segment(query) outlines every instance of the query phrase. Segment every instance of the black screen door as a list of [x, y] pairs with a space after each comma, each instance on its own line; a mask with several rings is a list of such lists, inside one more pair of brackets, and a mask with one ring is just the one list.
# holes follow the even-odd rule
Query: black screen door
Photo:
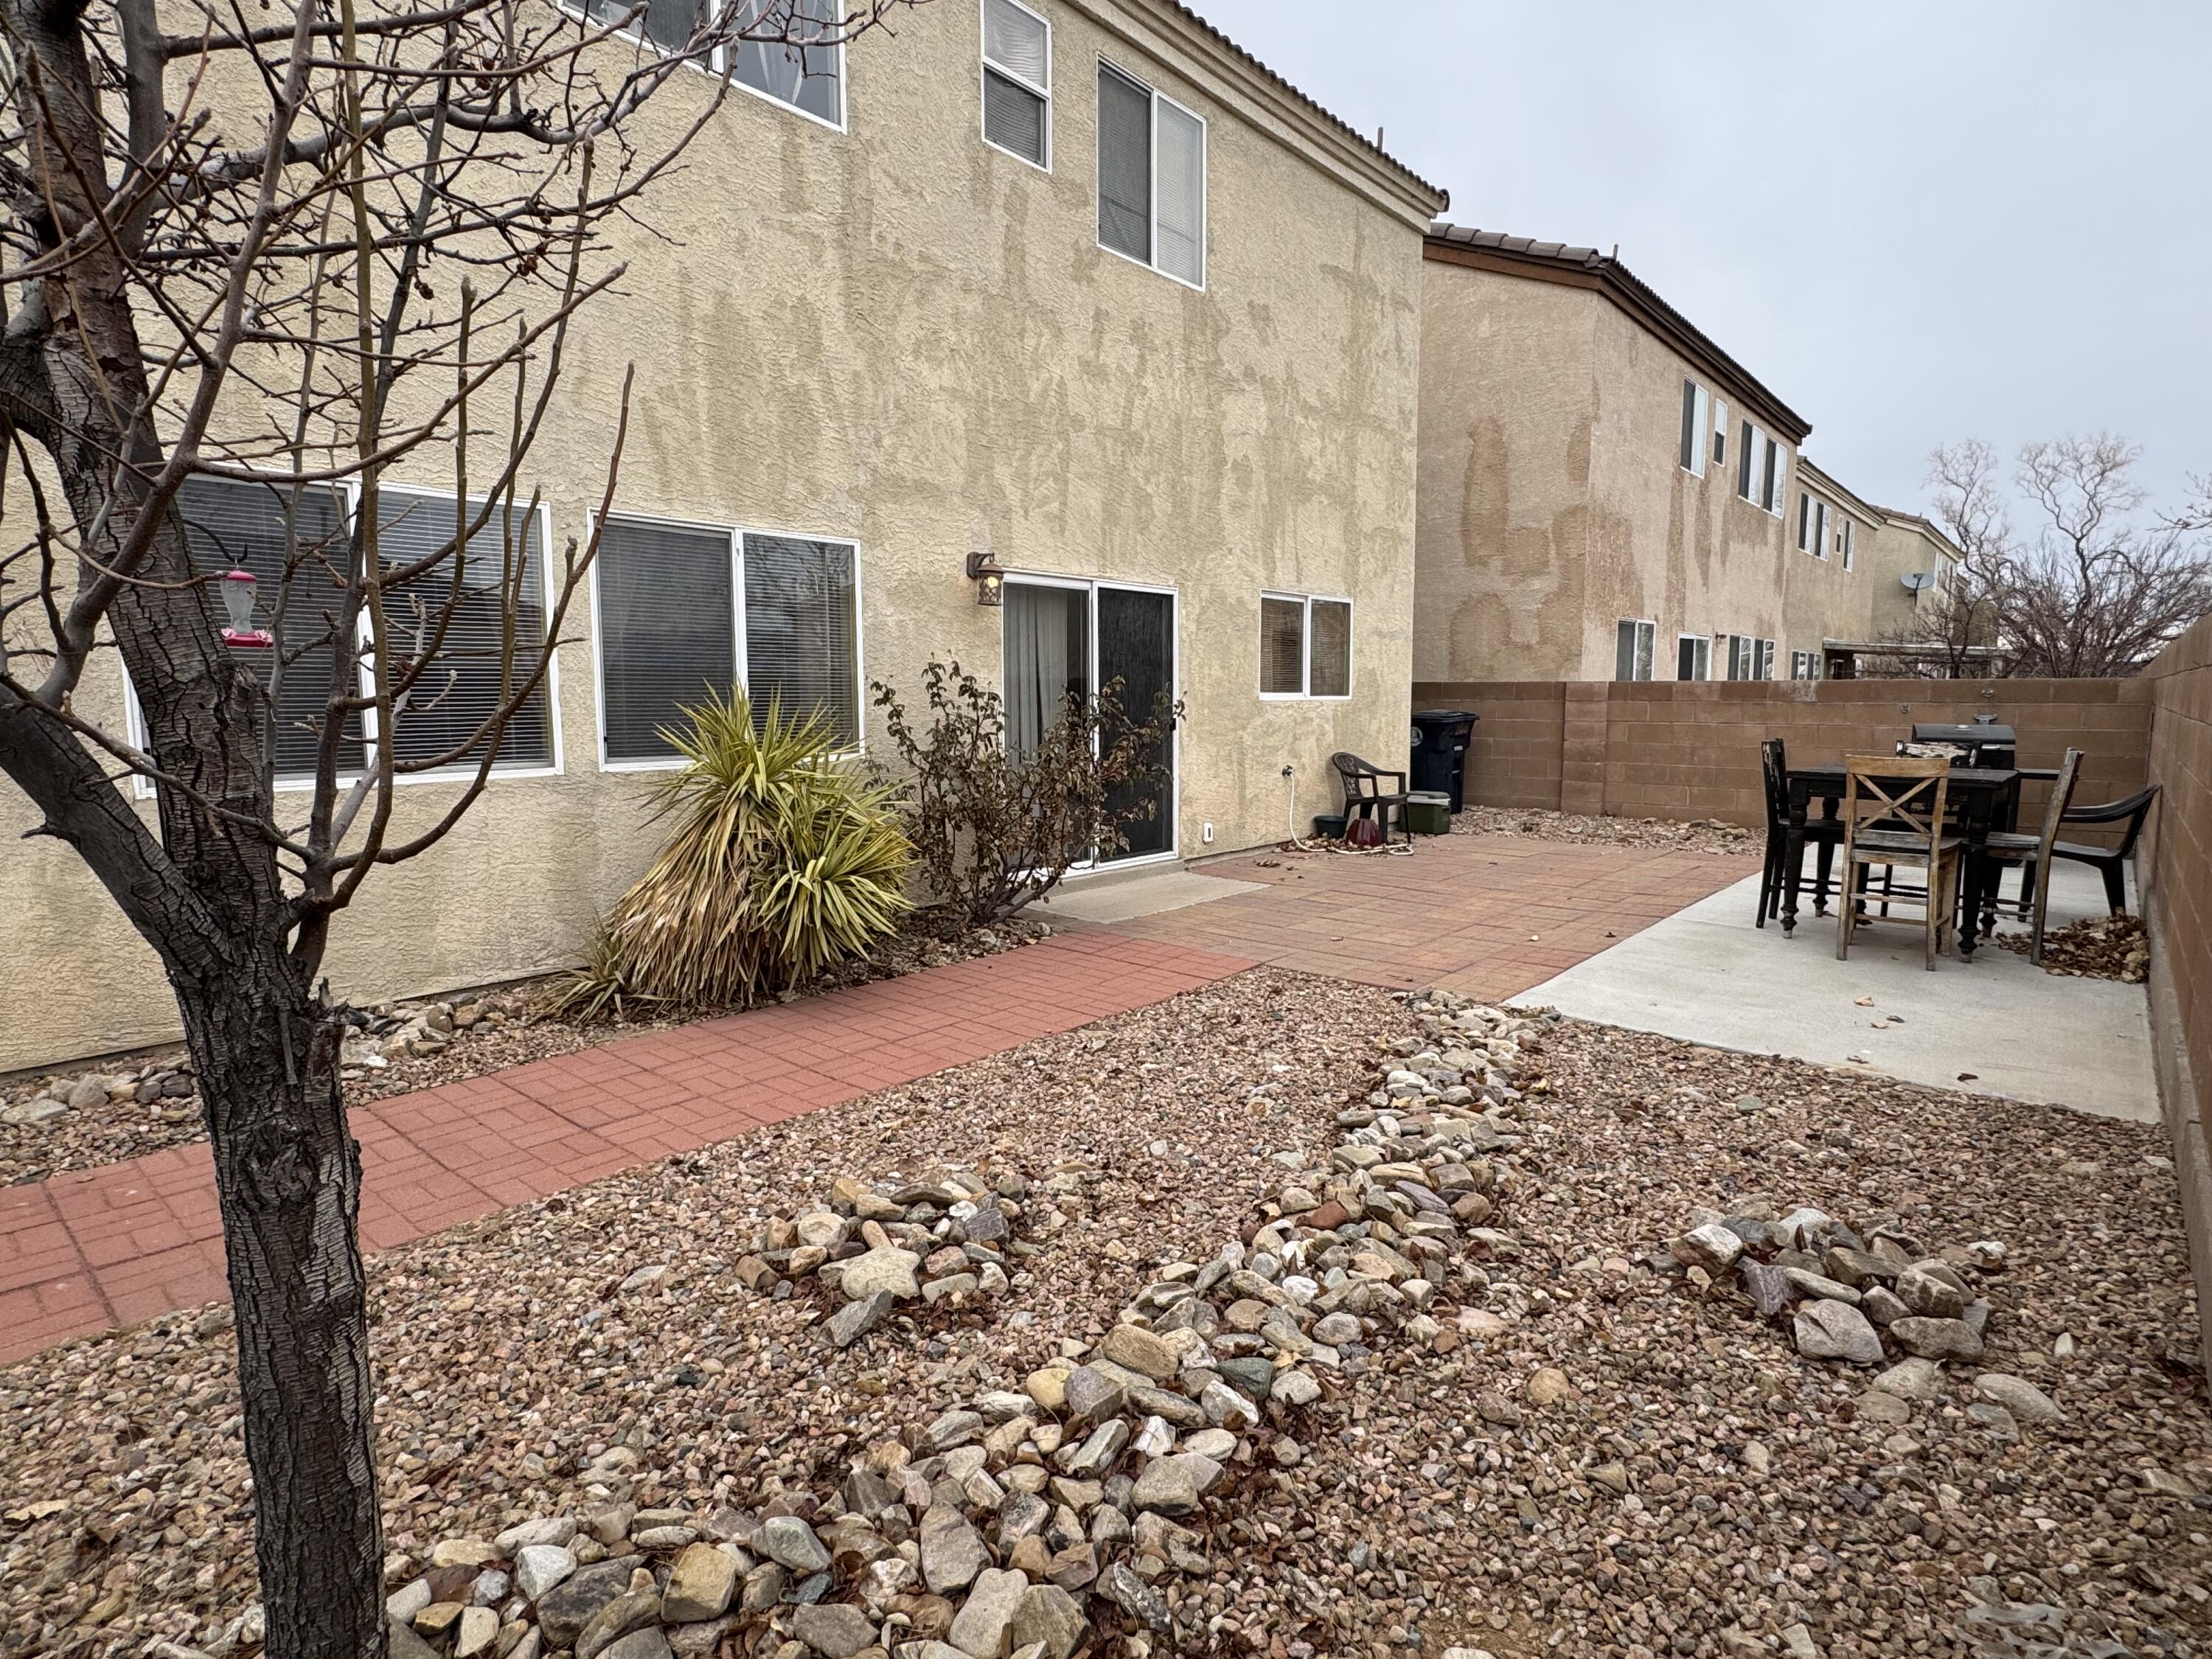
[[[1123, 708], [1139, 722], [1151, 720], [1158, 705], [1173, 702], [1176, 682], [1175, 599], [1173, 594], [1100, 586], [1095, 591], [1097, 676], [1101, 686], [1120, 680]], [[1109, 803], [1116, 811], [1141, 799], [1152, 809], [1126, 828], [1127, 848], [1108, 855], [1107, 861], [1167, 854], [1176, 848], [1175, 737], [1171, 732], [1164, 734], [1152, 756], [1153, 775], [1116, 790]]]

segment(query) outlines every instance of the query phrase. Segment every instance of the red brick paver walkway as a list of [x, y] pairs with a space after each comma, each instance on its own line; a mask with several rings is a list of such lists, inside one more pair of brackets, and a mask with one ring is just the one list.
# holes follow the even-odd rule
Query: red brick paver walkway
[[1759, 870], [1757, 856], [1604, 845], [1582, 846], [1517, 837], [1455, 836], [1419, 841], [1413, 857], [1279, 853], [1234, 858], [1207, 865], [1202, 873], [1267, 884], [1267, 888], [1113, 925], [1115, 931], [1285, 967], [1397, 988], [1431, 986], [1495, 1001], [1528, 990], [1633, 933]]
[[[1249, 968], [1247, 958], [1089, 930], [1023, 949], [738, 1015], [671, 1029], [366, 1105], [350, 1114], [365, 1164], [361, 1235], [368, 1249], [387, 1249], [478, 1217], [1163, 1000]], [[0, 1189], [0, 1363], [66, 1340], [217, 1298], [226, 1293], [221, 1231], [208, 1147], [197, 1143], [112, 1166]]]

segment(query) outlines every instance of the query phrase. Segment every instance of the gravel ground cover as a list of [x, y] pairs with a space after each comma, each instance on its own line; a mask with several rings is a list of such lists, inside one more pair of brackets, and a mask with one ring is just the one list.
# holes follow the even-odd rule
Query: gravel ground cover
[[1557, 811], [1475, 805], [1452, 815], [1453, 834], [1503, 835], [1576, 844], [1623, 846], [1741, 854], [1753, 850], [1756, 842], [1752, 830], [1717, 820], [1704, 819], [1685, 823], [1664, 819], [1570, 814]]
[[[1241, 1468], [1224, 1502], [1182, 1517], [1206, 1559], [1178, 1590], [1187, 1618], [1155, 1652], [1660, 1655], [2212, 1652], [2212, 1427], [2188, 1339], [2195, 1320], [2172, 1173], [2155, 1130], [2045, 1109], [1948, 1096], [1558, 1020], [1528, 1049], [1514, 1136], [1494, 1153], [1496, 1212], [1450, 1281], [1458, 1312], [1329, 1382], [1298, 1422], [1295, 1464]], [[1440, 1004], [1266, 970], [411, 1246], [373, 1266], [393, 1584], [412, 1580], [441, 1542], [604, 1502], [615, 1471], [633, 1503], [695, 1508], [830, 1490], [867, 1450], [1060, 1358], [1061, 1338], [1102, 1339], [1161, 1263], [1201, 1261], [1261, 1225], [1297, 1168], [1323, 1167], [1343, 1130], [1437, 1047]], [[227, 1330], [219, 1309], [33, 1358], [1, 1375], [0, 1533], [0, 1653], [138, 1651], [164, 1638], [212, 1653], [251, 1651], [252, 1566]], [[764, 1220], [817, 1204], [842, 1176], [880, 1179], [953, 1166], [1035, 1182], [1061, 1214], [1001, 1296], [900, 1313], [842, 1352], [818, 1341], [819, 1299], [745, 1291], [733, 1272]], [[1692, 1273], [1667, 1247], [1706, 1213], [1781, 1218], [1802, 1205], [1950, 1247], [1988, 1311], [1981, 1358], [1937, 1369], [1914, 1398], [1869, 1387], [1879, 1371], [1797, 1353], [1788, 1308], [1766, 1321], [1727, 1274]], [[1992, 1371], [2032, 1383], [2061, 1414], [1993, 1419], [1976, 1379]]]
[[[205, 1138], [205, 1125], [190, 1063], [180, 1046], [102, 1061], [99, 1066], [0, 1082], [0, 1186], [43, 1180], [66, 1171], [100, 1167]], [[343, 1090], [349, 1106], [459, 1081], [681, 1023], [677, 1018], [586, 1024], [538, 1012], [536, 981], [479, 995], [383, 1003], [362, 1010], [362, 1035], [348, 1043]], [[898, 934], [872, 958], [834, 969], [807, 989], [812, 994], [1019, 947], [1049, 935], [1049, 926], [1018, 918], [949, 939], [921, 932]]]

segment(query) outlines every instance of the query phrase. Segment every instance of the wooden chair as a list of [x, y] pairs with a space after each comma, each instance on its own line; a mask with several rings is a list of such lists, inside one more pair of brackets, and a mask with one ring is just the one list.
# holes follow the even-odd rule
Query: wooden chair
[[[1793, 895], [1802, 884], [1796, 869], [1784, 869], [1787, 860], [1789, 796], [1786, 750], [1783, 738], [1768, 738], [1761, 744], [1761, 763], [1766, 806], [1765, 860], [1755, 926], [1761, 927], [1783, 910], [1785, 891]], [[1815, 915], [1826, 914], [1833, 855], [1844, 836], [1840, 819], [1808, 817], [1803, 830], [1803, 843], [1817, 848], [1817, 876], [1814, 902]]]
[[2041, 831], [2036, 835], [2011, 832], [1992, 832], [1986, 837], [1983, 852], [1990, 860], [2024, 866], [2022, 895], [2016, 906], [2006, 904], [2031, 923], [2030, 963], [2041, 964], [2051, 875], [2057, 838], [2076, 783], [2085, 751], [2068, 749], [2051, 787]]
[[[1372, 817], [1378, 820], [1385, 843], [1389, 840], [1390, 811], [1395, 808], [1401, 827], [1409, 845], [1413, 838], [1407, 809], [1410, 801], [1407, 772], [1385, 771], [1348, 752], [1341, 751], [1333, 754], [1329, 760], [1343, 786], [1345, 814], [1348, 825], [1354, 817]], [[1395, 793], [1383, 792], [1380, 781], [1387, 777], [1396, 780]]]
[[1950, 763], [1947, 757], [1851, 756], [1845, 757], [1845, 789], [1843, 805], [1844, 891], [1838, 913], [1837, 958], [1845, 960], [1856, 928], [1868, 919], [1860, 914], [1871, 896], [1865, 891], [1866, 878], [1875, 865], [1897, 866], [1924, 871], [1923, 916], [1927, 968], [1932, 972], [1937, 955], [1948, 947], [1947, 922], [1956, 907], [1963, 837], [1945, 833]]

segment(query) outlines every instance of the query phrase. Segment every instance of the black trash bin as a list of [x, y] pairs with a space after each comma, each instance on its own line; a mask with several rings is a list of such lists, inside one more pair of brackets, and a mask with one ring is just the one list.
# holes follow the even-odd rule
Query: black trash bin
[[1455, 814], [1464, 808], [1464, 760], [1479, 714], [1466, 710], [1424, 710], [1413, 714], [1411, 757], [1411, 789], [1447, 794]]

